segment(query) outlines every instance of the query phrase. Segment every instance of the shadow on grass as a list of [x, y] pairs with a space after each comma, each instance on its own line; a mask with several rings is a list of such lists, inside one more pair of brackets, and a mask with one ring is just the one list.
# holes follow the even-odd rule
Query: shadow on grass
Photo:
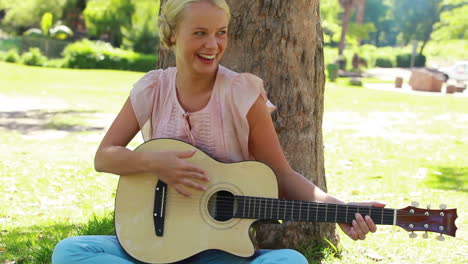
[[42, 264], [51, 263], [51, 258], [53, 250], [56, 244], [63, 239], [73, 236], [86, 235], [115, 235], [114, 229], [113, 214], [102, 217], [95, 216], [86, 223], [73, 225], [69, 224], [59, 224], [43, 226], [33, 226], [16, 228], [11, 230], [4, 230], [0, 231], [0, 244], [4, 251], [0, 256], [0, 263], [33, 264]]
[[425, 184], [432, 188], [446, 190], [452, 190], [464, 192], [468, 192], [468, 187], [466, 184], [468, 181], [468, 167], [454, 167], [456, 168], [448, 167], [431, 167], [431, 171], [425, 181]]
[[[15, 131], [24, 134], [47, 129], [51, 129], [69, 132], [78, 132], [102, 130], [105, 127], [95, 126], [88, 126], [83, 120], [83, 115], [97, 114], [95, 111], [82, 111], [70, 110], [56, 111], [34, 110], [28, 110], [26, 111], [16, 111], [0, 112], [0, 127], [11, 131]], [[56, 120], [57, 117], [61, 117], [62, 119]]]

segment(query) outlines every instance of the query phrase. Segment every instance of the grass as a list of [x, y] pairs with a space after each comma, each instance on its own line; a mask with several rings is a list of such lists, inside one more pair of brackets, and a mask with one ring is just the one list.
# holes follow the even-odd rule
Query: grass
[[[343, 235], [339, 247], [304, 247], [303, 252], [312, 259], [323, 258], [322, 263], [373, 263], [377, 260], [381, 263], [465, 263], [468, 256], [467, 227], [468, 138], [466, 134], [468, 130], [468, 98], [449, 96], [428, 96], [398, 93], [350, 87], [340, 80], [338, 84], [328, 83], [325, 96], [324, 135], [326, 172], [329, 192], [347, 201], [361, 201], [376, 200], [384, 202], [391, 208], [403, 208], [415, 199], [423, 205], [430, 202], [435, 209], [439, 203], [446, 203], [449, 207], [458, 207], [457, 238], [449, 238], [443, 243], [434, 240], [408, 239], [408, 233], [401, 228], [384, 226], [364, 241], [354, 242]], [[15, 98], [25, 97], [50, 102], [49, 109], [34, 110], [26, 109], [9, 118], [6, 112], [0, 111], [0, 160], [0, 201], [6, 201], [0, 204], [0, 263], [48, 263], [55, 243], [66, 236], [86, 234], [113, 234], [112, 213], [118, 177], [95, 172], [92, 165], [94, 153], [113, 115], [119, 110], [134, 83], [143, 73], [111, 71], [47, 69], [0, 63], [0, 96], [5, 103], [14, 102]], [[131, 143], [131, 147], [138, 145], [142, 140], [136, 139]], [[52, 108], [57, 103], [61, 109]], [[4, 101], [2, 96], [7, 96], [8, 101]]]

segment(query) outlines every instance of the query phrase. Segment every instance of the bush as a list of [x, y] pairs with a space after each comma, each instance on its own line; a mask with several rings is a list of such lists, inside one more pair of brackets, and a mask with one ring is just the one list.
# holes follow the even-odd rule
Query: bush
[[46, 62], [43, 66], [53, 68], [64, 68], [66, 63], [65, 59], [61, 58], [63, 59], [51, 59]]
[[68, 45], [64, 50], [63, 55], [66, 61], [66, 66], [71, 68], [92, 69], [111, 69], [126, 70], [141, 71], [145, 72], [155, 68], [155, 64], [157, 60], [156, 55], [146, 55], [133, 52], [112, 47], [109, 43], [101, 42], [93, 42], [88, 40], [85, 40]]
[[15, 49], [10, 49], [7, 53], [5, 57], [5, 61], [7, 62], [16, 63], [20, 61], [20, 57], [17, 50]]
[[[403, 54], [397, 55], [396, 59], [397, 67], [407, 68], [411, 67], [411, 56], [413, 56], [409, 53], [407, 53]], [[415, 67], [424, 67], [426, 62], [426, 58], [424, 55], [418, 54], [415, 59]]]
[[24, 53], [22, 56], [22, 62], [27, 65], [34, 66], [42, 66], [46, 63], [47, 59], [41, 52], [39, 48], [30, 48], [28, 52]]
[[376, 59], [375, 64], [376, 67], [390, 68], [394, 67], [392, 60], [389, 58], [384, 57], [380, 57]]

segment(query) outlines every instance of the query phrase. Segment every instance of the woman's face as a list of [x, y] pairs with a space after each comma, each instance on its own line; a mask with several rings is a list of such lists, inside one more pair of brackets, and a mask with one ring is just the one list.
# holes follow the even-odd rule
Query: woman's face
[[181, 21], [178, 23], [175, 34], [171, 39], [174, 44], [174, 50], [176, 57], [177, 68], [183, 68], [194, 74], [211, 74], [216, 72], [219, 62], [223, 54], [228, 42], [227, 32], [229, 23], [227, 14], [224, 10], [206, 1], [202, 1], [188, 4], [183, 12]]

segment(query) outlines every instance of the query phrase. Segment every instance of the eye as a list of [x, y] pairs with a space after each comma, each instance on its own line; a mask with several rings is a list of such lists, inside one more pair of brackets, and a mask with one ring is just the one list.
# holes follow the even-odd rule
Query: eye
[[227, 31], [225, 30], [223, 30], [216, 33], [219, 35], [226, 35], [227, 33]]
[[205, 32], [201, 31], [196, 31], [198, 32], [194, 32], [194, 35], [198, 35], [201, 36], [205, 34]]

